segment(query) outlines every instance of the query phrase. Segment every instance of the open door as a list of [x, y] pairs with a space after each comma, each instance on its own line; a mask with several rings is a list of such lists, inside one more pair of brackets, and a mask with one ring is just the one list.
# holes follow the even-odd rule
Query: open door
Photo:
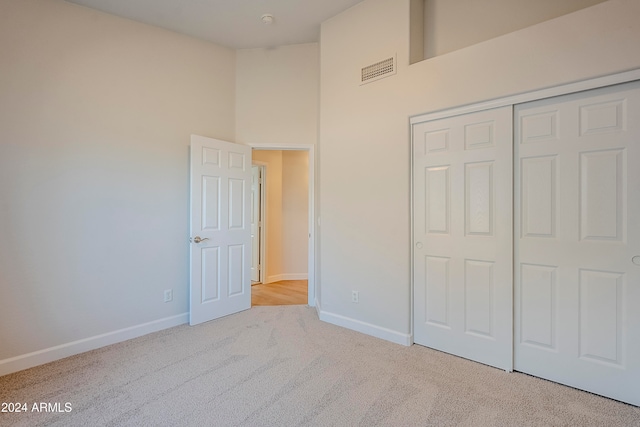
[[251, 263], [250, 197], [251, 193], [251, 147], [199, 136], [191, 135], [190, 204], [191, 213], [190, 228], [190, 324], [194, 325], [248, 309], [251, 305], [250, 271]]
[[252, 165], [251, 205], [251, 239], [252, 249], [251, 272], [251, 283], [262, 283], [262, 245], [263, 241], [262, 232], [263, 204], [263, 198], [262, 183], [264, 171], [264, 166], [256, 165]]

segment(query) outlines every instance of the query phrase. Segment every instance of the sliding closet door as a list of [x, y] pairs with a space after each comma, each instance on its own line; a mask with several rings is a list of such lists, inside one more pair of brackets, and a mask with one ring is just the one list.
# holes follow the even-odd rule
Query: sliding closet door
[[524, 372], [640, 406], [640, 82], [636, 82], [520, 105], [515, 110], [516, 163], [515, 172], [516, 187], [515, 342], [515, 369]]
[[414, 342], [419, 344], [507, 370], [512, 369], [512, 167], [512, 107], [505, 107], [455, 117], [414, 124], [412, 131], [413, 161], [414, 271]]

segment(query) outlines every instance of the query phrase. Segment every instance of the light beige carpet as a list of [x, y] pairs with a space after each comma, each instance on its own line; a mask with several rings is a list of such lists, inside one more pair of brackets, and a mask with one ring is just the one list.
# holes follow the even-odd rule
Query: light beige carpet
[[291, 426], [306, 425], [329, 426], [455, 426], [640, 426], [640, 408], [624, 404], [543, 380], [516, 373], [510, 373], [418, 346], [403, 347], [318, 321], [314, 309], [304, 306], [260, 307], [195, 327], [181, 326], [76, 356], [0, 378], [0, 402], [41, 402], [71, 404], [71, 413], [0, 413], [0, 424], [4, 426], [121, 426]]

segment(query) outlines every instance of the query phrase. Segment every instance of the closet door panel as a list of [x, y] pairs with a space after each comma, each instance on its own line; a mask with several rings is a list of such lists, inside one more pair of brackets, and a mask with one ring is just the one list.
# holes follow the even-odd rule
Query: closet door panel
[[413, 125], [414, 217], [414, 339], [416, 343], [507, 370], [512, 370], [512, 152], [512, 108], [506, 107], [417, 124]]

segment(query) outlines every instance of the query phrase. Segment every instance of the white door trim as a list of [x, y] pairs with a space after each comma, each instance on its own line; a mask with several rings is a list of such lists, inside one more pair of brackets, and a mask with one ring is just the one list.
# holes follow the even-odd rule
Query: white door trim
[[413, 130], [415, 124], [485, 110], [506, 106], [513, 106], [527, 102], [603, 87], [640, 80], [640, 68], [627, 71], [560, 85], [552, 87], [477, 103], [417, 115], [409, 117], [409, 148], [410, 156], [409, 160], [410, 180], [410, 288], [410, 328], [409, 345], [414, 344], [414, 268], [415, 246], [414, 235], [414, 206], [413, 202], [414, 186], [413, 178], [414, 170], [413, 141], [414, 137]]
[[316, 306], [315, 242], [315, 144], [281, 144], [259, 143], [251, 143], [247, 145], [254, 150], [295, 150], [308, 152], [308, 189], [309, 193], [308, 216], [308, 231], [309, 235], [308, 246], [308, 305], [312, 307]]

